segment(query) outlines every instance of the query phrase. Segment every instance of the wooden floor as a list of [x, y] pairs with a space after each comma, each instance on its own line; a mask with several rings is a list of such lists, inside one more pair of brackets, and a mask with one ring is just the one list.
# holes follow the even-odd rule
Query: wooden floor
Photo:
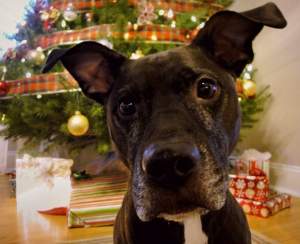
[[[39, 214], [35, 212], [31, 213], [17, 213], [15, 199], [9, 197], [8, 178], [0, 175], [0, 244], [21, 243], [26, 243], [30, 244], [41, 243], [49, 244], [63, 241], [85, 239], [95, 238], [112, 234], [112, 227], [85, 228], [69, 229], [68, 230], [66, 217], [60, 216], [47, 216]], [[300, 244], [300, 199], [293, 199], [293, 206], [291, 209], [285, 210], [272, 217], [267, 219], [263, 219], [255, 217], [248, 217], [249, 222], [252, 229], [271, 238], [276, 240], [280, 243], [285, 244]]]

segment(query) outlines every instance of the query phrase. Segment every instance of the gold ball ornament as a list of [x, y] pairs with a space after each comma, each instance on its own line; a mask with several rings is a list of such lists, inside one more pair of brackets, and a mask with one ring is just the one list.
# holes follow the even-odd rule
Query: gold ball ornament
[[243, 82], [243, 92], [246, 97], [254, 97], [256, 94], [257, 89], [256, 84], [256, 83], [250, 80], [247, 80]]
[[40, 16], [40, 18], [43, 22], [48, 21], [50, 21], [52, 23], [57, 22], [55, 21], [59, 18], [60, 14], [59, 10], [54, 8], [55, 7], [52, 7], [48, 10], [43, 10], [39, 12]]
[[82, 115], [81, 112], [77, 111], [76, 110], [75, 115], [74, 115], [69, 118], [67, 125], [68, 130], [72, 135], [77, 136], [81, 136], [85, 134], [88, 131], [89, 127], [89, 122], [86, 116]]

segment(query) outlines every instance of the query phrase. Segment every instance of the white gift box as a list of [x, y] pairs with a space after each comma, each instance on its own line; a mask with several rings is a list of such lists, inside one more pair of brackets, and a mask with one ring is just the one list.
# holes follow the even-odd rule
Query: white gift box
[[71, 183], [70, 176], [73, 163], [72, 159], [68, 159], [45, 157], [37, 157], [35, 158], [25, 154], [22, 159], [17, 159], [16, 166], [16, 193], [17, 207], [18, 211], [26, 212], [27, 211], [32, 212], [32, 210], [37, 211], [44, 211], [59, 207], [67, 207], [70, 201]]

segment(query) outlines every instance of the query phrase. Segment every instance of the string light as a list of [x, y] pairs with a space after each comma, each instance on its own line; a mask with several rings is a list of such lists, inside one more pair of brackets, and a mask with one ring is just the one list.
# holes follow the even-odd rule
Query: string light
[[252, 64], [248, 64], [246, 67], [246, 69], [248, 72], [252, 72], [253, 70], [253, 65]]
[[24, 20], [20, 23], [22, 27], [25, 27], [27, 24], [28, 23]]
[[124, 35], [124, 39], [127, 40], [129, 39], [129, 33], [127, 31]]
[[31, 78], [32, 74], [30, 72], [26, 72], [25, 77], [27, 78]]
[[153, 41], [157, 41], [157, 37], [156, 34], [152, 34], [151, 39]]
[[172, 9], [169, 9], [167, 13], [167, 18], [172, 19], [174, 17], [174, 13]]
[[244, 79], [246, 80], [250, 80], [251, 79], [251, 75], [247, 72], [245, 72], [243, 76]]
[[174, 28], [176, 28], [176, 21], [173, 20], [171, 23], [171, 27]]
[[159, 15], [162, 16], [166, 13], [165, 12], [163, 9], [160, 9], [158, 12]]
[[62, 20], [61, 22], [61, 26], [62, 28], [66, 28], [67, 25], [65, 20]]
[[192, 17], [191, 15], [191, 20], [192, 22], [196, 22], [197, 21], [197, 17], [193, 15]]
[[138, 59], [144, 56], [144, 55], [140, 49], [138, 49], [133, 53], [131, 54], [130, 59]]
[[199, 26], [200, 29], [204, 27], [205, 26], [205, 22], [201, 22]]

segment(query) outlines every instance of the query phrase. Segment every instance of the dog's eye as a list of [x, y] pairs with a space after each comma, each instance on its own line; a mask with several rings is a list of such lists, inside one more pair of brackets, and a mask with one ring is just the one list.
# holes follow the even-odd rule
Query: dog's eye
[[206, 99], [210, 99], [214, 97], [217, 93], [218, 89], [218, 85], [217, 82], [212, 79], [208, 78], [201, 78], [197, 83], [197, 95], [199, 98]]
[[133, 115], [136, 111], [136, 106], [134, 101], [128, 98], [124, 98], [126, 99], [122, 99], [119, 103], [119, 110], [122, 115], [127, 116]]

